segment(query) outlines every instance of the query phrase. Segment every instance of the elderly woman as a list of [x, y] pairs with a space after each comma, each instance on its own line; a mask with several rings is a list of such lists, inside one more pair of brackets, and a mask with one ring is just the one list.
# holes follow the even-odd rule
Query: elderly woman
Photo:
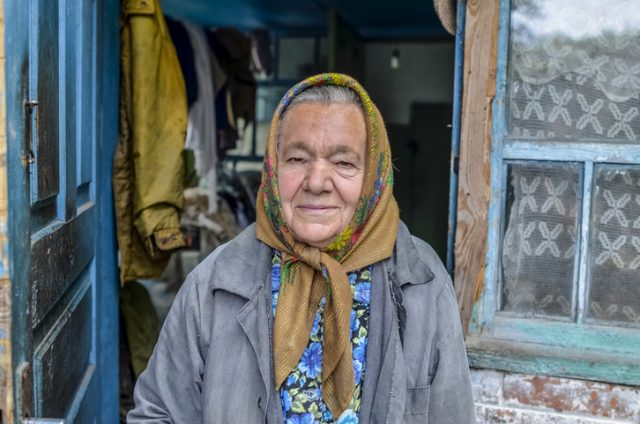
[[286, 94], [273, 118], [258, 198], [257, 223], [205, 259], [187, 278], [163, 327], [153, 355], [135, 390], [136, 408], [128, 414], [128, 422], [223, 423], [438, 423], [465, 424], [475, 422], [468, 366], [452, 283], [433, 250], [424, 242], [411, 236], [399, 219], [398, 208], [392, 193], [393, 180], [390, 149], [382, 117], [362, 87], [354, 79], [338, 74], [322, 74], [299, 83]]

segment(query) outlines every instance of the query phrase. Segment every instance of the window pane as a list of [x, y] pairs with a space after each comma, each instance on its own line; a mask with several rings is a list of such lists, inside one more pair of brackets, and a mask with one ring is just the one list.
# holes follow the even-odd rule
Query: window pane
[[596, 167], [592, 207], [590, 250], [590, 289], [587, 317], [595, 319], [640, 324], [640, 166], [603, 166]]
[[508, 131], [510, 136], [516, 138], [635, 143], [640, 143], [640, 15], [637, 2], [625, 0], [592, 1], [512, 0], [511, 31], [509, 58], [509, 94]]
[[313, 74], [314, 69], [315, 39], [310, 36], [305, 38], [280, 38], [279, 43], [278, 79], [286, 79], [299, 80]]
[[279, 105], [281, 99], [289, 88], [285, 86], [258, 86], [256, 94], [256, 119], [260, 122], [270, 123], [274, 113]]
[[251, 156], [252, 142], [254, 136], [253, 129], [253, 125], [257, 125], [255, 136], [256, 147], [255, 154], [259, 156], [263, 155], [266, 147], [266, 142], [268, 138], [271, 120], [274, 113], [279, 104], [280, 100], [288, 88], [284, 86], [264, 86], [258, 85], [256, 92], [256, 118], [257, 124], [252, 122], [245, 127], [240, 124], [239, 133], [239, 138], [236, 149], [229, 151], [228, 154], [232, 155], [247, 156]]
[[577, 217], [580, 204], [577, 194], [580, 177], [580, 166], [573, 164], [535, 164], [513, 163], [508, 166], [506, 201], [506, 225], [503, 243], [502, 264], [503, 287], [502, 292], [502, 310], [530, 316], [537, 315], [571, 317], [573, 310], [572, 305], [576, 248]]

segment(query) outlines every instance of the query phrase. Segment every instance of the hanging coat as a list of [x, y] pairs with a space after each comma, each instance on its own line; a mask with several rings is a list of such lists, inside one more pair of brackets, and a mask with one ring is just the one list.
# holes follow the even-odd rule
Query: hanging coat
[[158, 0], [122, 0], [121, 33], [121, 85], [119, 142], [115, 153], [113, 182], [117, 225], [117, 234], [120, 253], [120, 278], [122, 283], [136, 279], [158, 277], [162, 272], [172, 251], [185, 245], [179, 226], [179, 213], [183, 205], [183, 182], [184, 168], [182, 154], [184, 148], [187, 124], [187, 113], [185, 84], [175, 49], [172, 43]]

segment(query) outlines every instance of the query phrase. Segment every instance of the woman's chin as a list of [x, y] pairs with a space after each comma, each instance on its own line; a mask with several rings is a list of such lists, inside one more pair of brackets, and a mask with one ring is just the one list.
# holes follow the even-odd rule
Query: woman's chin
[[301, 242], [313, 247], [321, 248], [322, 249], [328, 247], [339, 233], [338, 229], [331, 229], [321, 226], [322, 227], [317, 229], [318, 225], [307, 225], [292, 229], [294, 237], [298, 242]]

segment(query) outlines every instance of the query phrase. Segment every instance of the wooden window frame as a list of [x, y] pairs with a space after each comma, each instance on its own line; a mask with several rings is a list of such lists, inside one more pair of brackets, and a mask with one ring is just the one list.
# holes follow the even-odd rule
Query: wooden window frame
[[575, 162], [581, 165], [582, 209], [579, 215], [580, 229], [576, 250], [579, 259], [579, 297], [585, 298], [590, 215], [594, 164], [640, 164], [640, 150], [637, 145], [598, 145], [596, 149], [593, 143], [512, 141], [506, 139], [507, 107], [507, 69], [510, 29], [510, 0], [461, 0], [458, 4], [466, 10], [463, 94], [461, 108], [460, 148], [455, 241], [455, 283], [471, 366], [520, 372], [581, 378], [633, 385], [640, 384], [640, 329], [589, 324], [582, 321], [585, 301], [579, 301], [576, 322], [547, 319], [530, 319], [497, 312], [504, 201], [506, 186], [506, 164], [510, 161], [536, 161]]

